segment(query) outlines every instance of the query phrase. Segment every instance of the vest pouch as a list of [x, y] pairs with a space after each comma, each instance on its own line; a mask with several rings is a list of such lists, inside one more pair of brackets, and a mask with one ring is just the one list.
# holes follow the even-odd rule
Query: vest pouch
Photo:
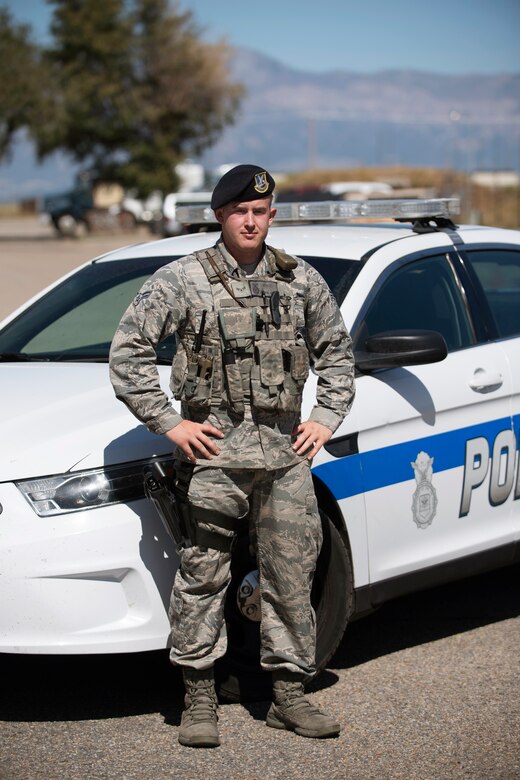
[[210, 406], [212, 393], [214, 360], [211, 348], [206, 347], [198, 353], [190, 352], [187, 353], [187, 367], [182, 396], [182, 400], [186, 401], [189, 405], [201, 408], [206, 408]]
[[221, 334], [224, 345], [224, 350], [228, 349], [244, 351], [252, 355], [255, 333], [256, 335], [256, 320], [257, 314], [256, 307], [223, 307], [218, 310], [218, 317]]
[[301, 399], [305, 382], [309, 373], [309, 354], [306, 346], [293, 344], [289, 347], [284, 347], [283, 352], [284, 362], [287, 367], [284, 383], [284, 391], [282, 399], [282, 409], [289, 411], [294, 411], [299, 410], [301, 403]]
[[242, 375], [241, 370], [241, 366], [233, 350], [229, 349], [223, 352], [223, 369], [228, 399], [234, 410], [240, 414], [244, 414], [244, 395]]
[[222, 356], [223, 368], [228, 400], [235, 411], [241, 414], [244, 412], [244, 392], [241, 365], [241, 358], [252, 357], [256, 330], [256, 307], [236, 307], [226, 306], [218, 309], [218, 319], [223, 347]]
[[259, 409], [274, 410], [281, 408], [281, 398], [284, 381], [284, 371], [282, 351], [278, 343], [260, 340], [255, 345], [255, 359], [251, 375], [251, 390], [253, 406]]
[[185, 349], [179, 344], [178, 346], [173, 359], [170, 378], [170, 388], [175, 399], [180, 401], [183, 397], [182, 395], [187, 374], [187, 358]]
[[291, 375], [294, 380], [304, 382], [307, 378], [309, 374], [309, 370], [310, 366], [309, 361], [309, 354], [306, 346], [296, 345], [291, 348]]

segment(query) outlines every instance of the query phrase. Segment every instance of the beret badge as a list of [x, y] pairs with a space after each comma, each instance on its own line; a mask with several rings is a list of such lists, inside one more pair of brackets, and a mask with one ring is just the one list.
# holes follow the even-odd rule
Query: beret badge
[[255, 179], [254, 189], [260, 194], [264, 194], [269, 188], [269, 183], [267, 179], [267, 175], [266, 171], [265, 171], [255, 174], [254, 181]]

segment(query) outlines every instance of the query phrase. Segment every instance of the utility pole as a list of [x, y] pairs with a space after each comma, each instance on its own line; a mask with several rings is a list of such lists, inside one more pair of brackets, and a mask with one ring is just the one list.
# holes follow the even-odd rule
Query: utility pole
[[317, 165], [317, 153], [316, 130], [316, 117], [313, 115], [309, 115], [307, 119], [308, 149], [308, 170], [314, 170]]

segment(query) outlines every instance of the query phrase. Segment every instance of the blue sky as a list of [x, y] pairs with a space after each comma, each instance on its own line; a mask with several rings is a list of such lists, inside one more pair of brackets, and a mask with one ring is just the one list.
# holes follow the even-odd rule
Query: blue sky
[[[294, 68], [315, 71], [338, 69], [368, 72], [390, 69], [415, 69], [448, 74], [520, 72], [520, 0], [437, 0], [433, 3], [420, 0], [305, 0], [261, 0], [255, 3], [232, 0], [179, 0], [181, 10], [191, 10], [195, 21], [202, 30], [202, 37], [210, 42], [225, 38], [228, 43], [260, 51]], [[31, 22], [36, 40], [44, 42], [51, 11], [45, 0], [0, 0], [0, 6], [7, 6], [17, 20]]]

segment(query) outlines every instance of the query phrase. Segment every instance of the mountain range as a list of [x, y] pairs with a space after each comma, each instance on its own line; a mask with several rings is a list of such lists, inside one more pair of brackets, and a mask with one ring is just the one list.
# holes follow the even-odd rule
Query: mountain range
[[217, 144], [204, 155], [203, 161], [209, 166], [250, 159], [275, 170], [382, 165], [438, 166], [470, 170], [479, 168], [520, 170], [520, 74], [450, 76], [418, 71], [385, 71], [367, 74], [336, 70], [324, 73], [296, 70], [256, 51], [236, 48], [230, 62], [231, 79], [245, 84], [246, 92], [236, 123], [225, 131]]
[[[467, 171], [481, 169], [520, 170], [520, 74], [450, 76], [411, 70], [364, 73], [337, 70], [323, 73], [293, 69], [257, 51], [235, 47], [230, 63], [231, 80], [244, 84], [246, 92], [234, 125], [225, 129], [219, 141], [203, 155], [200, 161], [209, 169], [240, 162], [255, 162], [275, 172], [288, 172], [319, 168], [353, 168], [363, 166], [407, 166], [451, 168]], [[30, 197], [70, 186], [76, 166], [64, 155], [58, 152], [38, 166], [31, 143], [22, 138], [11, 163], [0, 166], [0, 200]]]

